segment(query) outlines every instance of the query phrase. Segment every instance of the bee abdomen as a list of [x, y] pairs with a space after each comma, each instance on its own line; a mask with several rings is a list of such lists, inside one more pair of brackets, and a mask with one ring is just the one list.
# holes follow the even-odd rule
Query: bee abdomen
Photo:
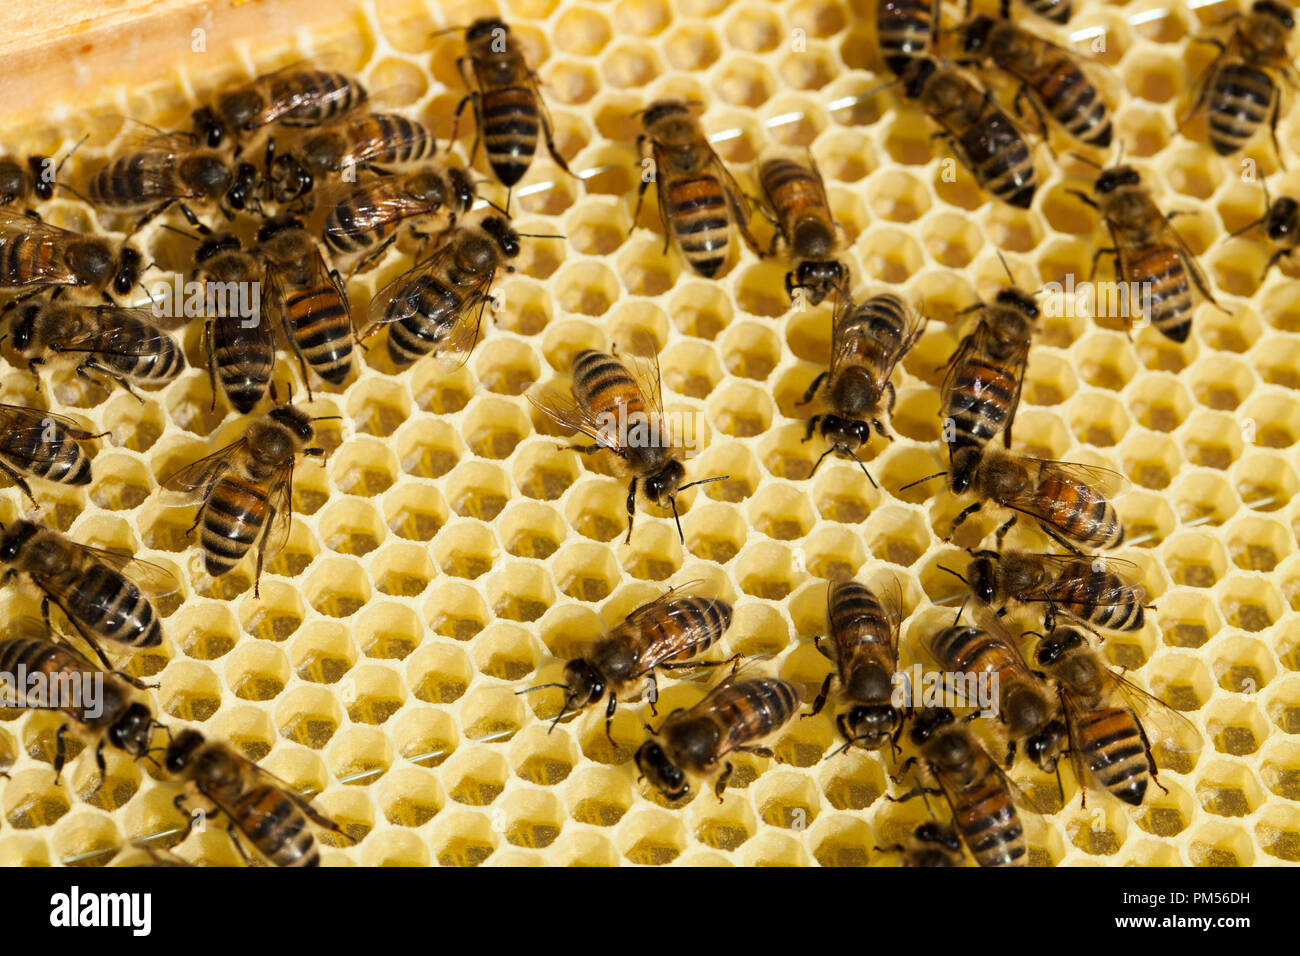
[[667, 204], [669, 222], [683, 254], [696, 272], [706, 277], [713, 277], [726, 261], [731, 217], [723, 187], [716, 177], [708, 174], [684, 179], [671, 183], [663, 200]]
[[1005, 116], [1000, 118], [1006, 127], [995, 135], [990, 133], [988, 117], [979, 122], [965, 135], [961, 137], [961, 143], [972, 163], [976, 179], [989, 191], [1014, 207], [1027, 209], [1031, 204], [1036, 188], [1036, 176], [1027, 144]]
[[1195, 301], [1191, 280], [1182, 254], [1172, 246], [1150, 246], [1133, 253], [1128, 260], [1127, 276], [1129, 281], [1150, 290], [1150, 322], [1160, 332], [1174, 341], [1183, 342], [1189, 337]]
[[1216, 71], [1209, 96], [1208, 119], [1209, 138], [1212, 146], [1220, 155], [1229, 155], [1241, 149], [1253, 136], [1265, 119], [1277, 93], [1273, 78], [1266, 71], [1238, 62], [1226, 64]]
[[219, 326], [212, 330], [217, 339], [213, 347], [213, 359], [216, 369], [216, 375], [227, 397], [235, 409], [243, 414], [251, 411], [264, 395], [271, 378], [274, 360], [273, 352], [250, 342], [242, 343], [228, 339], [225, 334], [218, 331]]
[[285, 310], [294, 343], [306, 361], [323, 379], [333, 384], [340, 384], [350, 372], [352, 348], [350, 336], [351, 328], [349, 313], [333, 288], [303, 290], [289, 295], [285, 303]]
[[732, 739], [738, 741], [753, 740], [767, 735], [789, 720], [799, 706], [798, 692], [793, 684], [778, 678], [755, 678], [728, 685], [717, 692], [715, 711], [724, 725], [733, 728]]
[[1076, 65], [1066, 58], [1054, 64], [1038, 89], [1046, 109], [1072, 135], [1086, 143], [1098, 146], [1108, 146], [1111, 140], [1112, 131], [1108, 111], [1098, 92]]
[[396, 230], [399, 222], [395, 217], [382, 213], [379, 204], [393, 200], [393, 189], [373, 190], [368, 189], [357, 191], [332, 208], [324, 224], [323, 237], [330, 249], [337, 253], [344, 254], [359, 252], [384, 240]]
[[573, 357], [572, 374], [574, 393], [581, 404], [597, 412], [609, 411], [620, 405], [624, 405], [629, 415], [644, 410], [635, 381], [625, 367], [612, 356], [592, 350], [584, 350]]
[[77, 441], [68, 435], [63, 425], [50, 418], [42, 428], [0, 433], [0, 454], [14, 469], [48, 480], [71, 485], [87, 485], [91, 479], [90, 459]]
[[1078, 720], [1074, 729], [1075, 744], [1085, 753], [1088, 765], [1099, 781], [1110, 793], [1132, 805], [1141, 805], [1150, 774], [1147, 752], [1136, 719], [1130, 711], [1124, 708], [1110, 708], [1087, 714]]
[[1072, 581], [1060, 598], [1061, 609], [1072, 617], [1102, 628], [1125, 631], [1142, 629], [1144, 622], [1144, 609], [1138, 600], [1130, 598], [1114, 604], [1098, 604], [1095, 596], [1111, 592], [1123, 592], [1124, 585], [1119, 576], [1110, 571], [1090, 572]]
[[343, 73], [330, 71], [302, 70], [278, 75], [270, 86], [270, 99], [274, 102], [294, 102], [298, 104], [280, 116], [277, 121], [286, 126], [313, 126], [322, 124], [351, 110], [365, 99], [367, 94], [363, 86]]
[[951, 451], [966, 446], [982, 447], [1004, 427], [1011, 413], [1018, 389], [1019, 380], [1010, 369], [1001, 367], [975, 355], [955, 371], [942, 417], [953, 422], [952, 436], [948, 441]]
[[958, 828], [979, 865], [983, 867], [1025, 865], [1027, 848], [1023, 828], [1009, 795], [1003, 787], [986, 778], [982, 783], [957, 794], [954, 816]]
[[855, 639], [855, 643], [874, 640], [881, 637], [888, 641], [891, 631], [891, 624], [882, 606], [867, 587], [855, 581], [848, 581], [837, 585], [829, 611], [829, 625], [833, 634], [843, 634]]
[[877, 32], [885, 64], [895, 74], [901, 76], [913, 58], [925, 53], [929, 44], [931, 25], [931, 8], [927, 0], [880, 0], [877, 18]]
[[219, 482], [204, 506], [200, 540], [207, 572], [214, 577], [227, 573], [244, 557], [260, 533], [266, 520], [268, 503], [266, 495], [261, 489], [240, 480], [228, 477]]
[[69, 613], [90, 630], [105, 639], [131, 646], [155, 646], [161, 643], [161, 626], [152, 606], [136, 585], [111, 568], [98, 564], [89, 568], [76, 582], [69, 603]]
[[489, 163], [505, 186], [512, 186], [523, 177], [535, 152], [540, 126], [539, 113], [534, 93], [523, 85], [492, 90], [483, 96], [482, 111], [484, 127], [483, 138]]
[[404, 367], [429, 354], [445, 339], [459, 310], [472, 308], [475, 302], [467, 302], [436, 277], [427, 273], [414, 278], [394, 301], [391, 311], [403, 303], [414, 307], [413, 311], [389, 325], [388, 349], [390, 357], [398, 366]]
[[240, 797], [232, 811], [237, 824], [264, 856], [278, 867], [310, 867], [319, 865], [319, 853], [307, 818], [290, 797], [273, 786], [259, 786]]
[[1062, 24], [1067, 23], [1072, 15], [1072, 5], [1071, 0], [1025, 0], [1026, 6], [1037, 14], [1055, 23]]

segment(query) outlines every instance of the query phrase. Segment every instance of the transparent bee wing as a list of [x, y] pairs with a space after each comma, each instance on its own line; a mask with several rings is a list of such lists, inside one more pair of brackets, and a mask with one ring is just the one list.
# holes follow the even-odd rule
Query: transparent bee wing
[[95, 436], [72, 419], [43, 410], [23, 406], [0, 404], [0, 428], [15, 439], [19, 447], [26, 445], [31, 448], [26, 460], [34, 464], [45, 464], [62, 456], [61, 442], [70, 439], [82, 442]]
[[576, 430], [604, 447], [617, 453], [621, 452], [617, 431], [600, 422], [569, 393], [563, 392], [554, 386], [539, 384], [532, 385], [526, 393], [526, 397], [530, 402], [554, 421], [564, 427]]
[[175, 341], [157, 323], [154, 310], [150, 308], [126, 308], [105, 305], [86, 307], [93, 320], [81, 334], [61, 339], [54, 347], [59, 352], [80, 352], [137, 357], [156, 355], [166, 347], [165, 340], [175, 346]]
[[[441, 275], [452, 249], [445, 234], [438, 239], [433, 252], [426, 258], [415, 263], [412, 268], [400, 274], [374, 295], [368, 308], [368, 320], [372, 329], [387, 324], [400, 321], [417, 314], [421, 307], [421, 295], [426, 277]], [[460, 303], [448, 299], [442, 313], [449, 322]]]
[[247, 442], [246, 438], [242, 438], [178, 470], [163, 480], [161, 484], [164, 489], [184, 495], [186, 500], [204, 500], [214, 484], [228, 471], [232, 469], [236, 460], [244, 454]]
[[8, 209], [0, 206], [0, 255], [13, 255], [12, 248], [30, 242], [39, 243], [45, 250], [44, 255], [31, 248], [23, 250], [24, 271], [29, 273], [23, 285], [71, 285], [78, 281], [77, 277], [64, 263], [60, 251], [68, 242], [80, 238], [81, 234], [62, 229]]

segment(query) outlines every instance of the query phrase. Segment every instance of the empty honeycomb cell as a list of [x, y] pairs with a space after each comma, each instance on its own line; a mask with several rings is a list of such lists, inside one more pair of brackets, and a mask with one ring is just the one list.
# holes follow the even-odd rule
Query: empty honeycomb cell
[[170, 716], [184, 721], [201, 722], [210, 718], [220, 706], [222, 695], [220, 682], [216, 674], [206, 666], [194, 662], [174, 660], [162, 675], [159, 681], [158, 700], [161, 710]]
[[1263, 714], [1253, 700], [1220, 699], [1214, 701], [1208, 706], [1205, 727], [1207, 736], [1217, 752], [1238, 757], [1246, 757], [1257, 752], [1268, 735], [1268, 726]]
[[868, 518], [863, 534], [873, 557], [901, 567], [910, 567], [929, 549], [932, 539], [923, 517], [911, 509], [889, 506], [876, 511]]
[[1168, 433], [1173, 431], [1186, 421], [1191, 410], [1191, 400], [1186, 390], [1175, 377], [1166, 373], [1151, 373], [1140, 377], [1134, 381], [1125, 398], [1138, 423], [1151, 430]]
[[669, 864], [679, 857], [687, 845], [687, 834], [680, 814], [654, 808], [630, 812], [618, 826], [616, 844], [623, 857], [634, 864], [655, 866]]
[[552, 300], [544, 293], [542, 285], [519, 277], [500, 282], [493, 288], [494, 321], [496, 328], [526, 336], [536, 335], [547, 327], [553, 314]]
[[1254, 376], [1248, 365], [1241, 361], [1223, 356], [1216, 356], [1212, 360], [1207, 358], [1193, 365], [1189, 372], [1191, 390], [1197, 401], [1208, 408], [1221, 411], [1235, 411], [1254, 388]]
[[[394, 454], [376, 439], [359, 436], [331, 456], [328, 467], [335, 486], [344, 493], [368, 497], [379, 494], [391, 487], [396, 480], [398, 468]], [[295, 475], [295, 496], [301, 498], [305, 489], [310, 488], [306, 479], [312, 473], [306, 469], [300, 469]], [[300, 509], [312, 513], [316, 508]], [[326, 495], [321, 494], [322, 502]]]
[[320, 511], [319, 530], [325, 547], [338, 553], [360, 557], [374, 551], [387, 536], [387, 530], [377, 509], [369, 503], [350, 499], [333, 501]]
[[343, 783], [354, 786], [368, 786], [374, 781], [382, 779], [392, 765], [394, 757], [391, 744], [382, 729], [378, 727], [359, 726], [355, 724], [349, 727], [342, 728], [329, 743], [328, 757], [330, 770], [336, 779]]
[[1282, 680], [1276, 680], [1267, 688], [1264, 703], [1265, 711], [1272, 722], [1289, 734], [1295, 734], [1300, 726], [1300, 686], [1293, 677]]
[[836, 526], [821, 528], [808, 537], [804, 545], [804, 565], [810, 573], [826, 579], [834, 579], [852, 574], [866, 561], [866, 555], [861, 538], [850, 529]]
[[493, 830], [491, 815], [464, 808], [448, 808], [432, 823], [432, 831], [426, 839], [427, 843], [439, 865], [468, 867], [481, 865], [492, 856], [500, 842], [500, 836]]
[[799, 867], [809, 865], [810, 861], [807, 853], [799, 839], [776, 832], [767, 831], [759, 834], [741, 848], [738, 854], [740, 865], [754, 867], [768, 866], [783, 867]]
[[447, 375], [445, 369], [437, 362], [422, 362], [416, 364], [410, 374], [410, 388], [416, 404], [420, 409], [442, 415], [446, 415], [461, 411], [468, 404], [473, 387], [464, 368], [452, 375]]
[[1085, 382], [1098, 388], [1120, 391], [1133, 379], [1137, 371], [1137, 363], [1131, 348], [1126, 347], [1123, 337], [1114, 333], [1099, 331], [1083, 337], [1075, 350], [1076, 367], [1080, 376]]
[[918, 272], [922, 267], [924, 260], [921, 246], [906, 232], [884, 228], [876, 228], [860, 238], [855, 249], [865, 269], [864, 277], [887, 283], [902, 283]]
[[699, 342], [685, 341], [676, 344], [663, 352], [660, 361], [662, 383], [671, 390], [692, 398], [704, 398], [711, 394], [724, 376], [715, 350]]
[[750, 500], [746, 510], [751, 528], [778, 540], [795, 540], [805, 537], [812, 528], [815, 519], [811, 506], [803, 492], [788, 483], [771, 486]]
[[696, 841], [714, 849], [729, 852], [736, 850], [755, 834], [757, 823], [753, 810], [746, 801], [732, 800], [721, 803], [711, 800], [696, 800], [685, 812], [692, 835]]
[[1151, 489], [1160, 490], [1166, 489], [1180, 471], [1183, 461], [1179, 446], [1174, 440], [1162, 435], [1133, 432], [1118, 446], [1123, 473], [1136, 485]]
[[1201, 805], [1208, 813], [1221, 817], [1241, 817], [1251, 815], [1257, 810], [1263, 799], [1263, 791], [1255, 777], [1237, 761], [1213, 760], [1202, 767], [1198, 777], [1197, 798]]
[[1283, 456], [1276, 454], [1247, 452], [1234, 470], [1233, 483], [1244, 505], [1253, 510], [1263, 512], [1275, 511], [1292, 501], [1300, 483], [1290, 465]]
[[601, 59], [601, 73], [605, 81], [614, 89], [643, 88], [663, 72], [664, 67], [655, 48], [647, 44], [635, 42], [623, 42], [608, 48]]
[[1235, 565], [1247, 571], [1273, 571], [1282, 560], [1289, 556], [1292, 551], [1292, 542], [1285, 527], [1274, 520], [1249, 516], [1245, 516], [1233, 521], [1227, 530], [1229, 555]]
[[114, 395], [105, 403], [100, 412], [100, 429], [109, 433], [102, 441], [101, 447], [114, 446], [141, 453], [148, 452], [162, 436], [166, 426], [163, 411], [159, 404], [147, 404], [142, 407], [138, 402], [126, 395]]
[[555, 556], [552, 573], [557, 587], [568, 596], [583, 601], [596, 601], [604, 599], [612, 592], [619, 578], [619, 568], [612, 553], [607, 548], [594, 544], [576, 543], [565, 547]]
[[777, 770], [763, 776], [754, 786], [753, 799], [759, 818], [769, 826], [798, 831], [805, 829], [814, 822], [820, 808], [820, 796], [812, 781], [802, 774]]
[[1128, 817], [1125, 811], [1119, 809], [1114, 801], [1097, 802], [1094, 806], [1071, 816], [1066, 814], [1064, 822], [1065, 833], [1076, 848], [1093, 857], [1109, 857], [1117, 854], [1128, 835]]
[[[773, 331], [757, 323], [747, 322], [732, 327], [724, 335], [721, 345], [722, 363], [731, 374], [756, 381], [765, 381], [780, 363], [781, 357], [780, 340]], [[691, 367], [708, 367], [717, 361], [710, 353], [696, 357]], [[697, 397], [702, 397], [678, 388], [674, 390]]]
[[276, 697], [273, 713], [278, 734], [314, 750], [322, 749], [334, 736], [342, 720], [342, 711], [339, 700], [331, 690], [321, 686], [298, 686]]
[[479, 522], [465, 518], [448, 525], [446, 532], [439, 535], [434, 544], [434, 557], [441, 571], [447, 575], [473, 580], [487, 572], [493, 565], [496, 559], [496, 541], [491, 531]]
[[[1209, 699], [1213, 692], [1213, 682], [1206, 664], [1188, 652], [1171, 652], [1161, 657], [1161, 666], [1158, 672], [1151, 675], [1150, 691], [1177, 711], [1198, 711]], [[1152, 740], [1153, 746], [1159, 746], [1161, 742], [1153, 736]]]
[[419, 828], [437, 815], [446, 804], [446, 798], [437, 780], [432, 774], [412, 768], [398, 768], [387, 774], [376, 786], [376, 802], [384, 818], [392, 825], [405, 828]]
[[503, 400], [489, 401], [485, 399], [466, 415], [461, 426], [468, 448], [481, 458], [502, 459], [509, 457], [521, 441], [531, 430], [526, 417], [518, 405]]
[[1202, 532], [1184, 531], [1168, 539], [1164, 546], [1165, 566], [1174, 584], [1198, 588], [1210, 588], [1225, 576], [1227, 569], [1227, 557], [1221, 544], [1213, 537]]
[[225, 663], [225, 683], [238, 698], [251, 701], [273, 700], [284, 688], [288, 680], [290, 670], [287, 655], [277, 646], [264, 643], [246, 643], [231, 654]]
[[[598, 256], [608, 255], [621, 247], [627, 238], [631, 227], [630, 212], [620, 203], [611, 202], [604, 204], [587, 203], [573, 210], [566, 219], [565, 234], [575, 250], [587, 255]], [[621, 257], [630, 266], [635, 265], [637, 257], [635, 253]], [[642, 242], [640, 251], [643, 259], [651, 244]], [[665, 290], [661, 288], [651, 293], [656, 295]], [[620, 268], [620, 273], [626, 278], [628, 273]]]
[[1270, 448], [1286, 448], [1295, 444], [1300, 438], [1300, 405], [1289, 396], [1282, 394], [1262, 395], [1257, 393], [1247, 400], [1240, 412], [1242, 417], [1239, 428], [1242, 439], [1247, 442]]
[[1079, 442], [1101, 447], [1115, 446], [1127, 432], [1130, 424], [1127, 412], [1119, 400], [1103, 392], [1084, 392], [1077, 394], [1070, 403], [1068, 412], [1071, 431]]
[[431, 541], [448, 520], [448, 510], [440, 492], [430, 485], [406, 483], [384, 496], [384, 512], [386, 525], [399, 537], [412, 541]]
[[798, 578], [793, 554], [789, 549], [774, 542], [759, 541], [745, 544], [737, 557], [735, 576], [740, 587], [745, 593], [768, 600], [781, 600], [793, 590]]
[[1237, 577], [1230, 580], [1221, 595], [1220, 605], [1229, 624], [1250, 632], [1262, 631], [1275, 623], [1282, 615], [1284, 606], [1281, 596], [1275, 587], [1262, 579]]
[[529, 344], [512, 339], [499, 339], [485, 343], [477, 355], [476, 375], [482, 386], [490, 391], [504, 395], [520, 395], [539, 378], [539, 368], [535, 351]]
[[1235, 491], [1224, 477], [1209, 471], [1188, 472], [1180, 478], [1173, 489], [1174, 505], [1183, 521], [1220, 525], [1238, 511], [1240, 502]]
[[922, 238], [925, 249], [938, 264], [950, 268], [964, 268], [972, 262], [983, 241], [983, 237], [975, 223], [964, 217], [950, 212], [937, 212], [924, 220], [922, 226]]
[[593, 56], [599, 53], [609, 41], [611, 25], [606, 17], [599, 12], [579, 9], [571, 9], [563, 12], [553, 25], [553, 38], [557, 48], [564, 52], [582, 56]]
[[108, 452], [96, 457], [93, 466], [94, 480], [89, 492], [90, 500], [96, 505], [109, 511], [129, 511], [143, 504], [152, 491], [154, 483], [151, 475], [143, 463], [127, 455]]
[[[1230, 692], [1250, 695], [1266, 685], [1275, 675], [1276, 671], [1271, 654], [1265, 645], [1257, 641], [1242, 637], [1232, 637], [1217, 645], [1211, 665], [1220, 686]], [[1233, 605], [1229, 604], [1229, 623], [1236, 623], [1231, 612]], [[1228, 600], [1233, 601], [1230, 586]]]
[[545, 790], [516, 790], [504, 799], [494, 821], [504, 832], [505, 839], [512, 845], [538, 849], [550, 847], [560, 834], [563, 823], [563, 811], [557, 799]]
[[906, 388], [896, 391], [897, 399], [894, 409], [889, 415], [889, 424], [899, 435], [919, 442], [930, 442], [939, 440], [941, 422], [939, 393], [930, 388]]
[[1243, 427], [1231, 416], [1200, 411], [1191, 416], [1182, 435], [1184, 451], [1190, 463], [1211, 468], [1226, 469], [1238, 458], [1243, 448]]
[[339, 558], [330, 558], [317, 561], [304, 580], [303, 592], [309, 604], [319, 612], [332, 617], [345, 618], [357, 612], [370, 600], [372, 588], [360, 565], [356, 561]]
[[1257, 373], [1264, 382], [1293, 390], [1300, 387], [1300, 343], [1295, 342], [1286, 337], [1275, 336], [1267, 339], [1253, 350], [1256, 354], [1252, 356], [1252, 363]]
[[180, 609], [168, 622], [168, 631], [172, 641], [186, 656], [197, 660], [208, 661], [217, 659], [229, 653], [235, 646], [239, 638], [240, 627], [234, 616], [226, 606], [212, 602], [202, 601], [193, 603]]
[[452, 508], [460, 517], [491, 521], [503, 511], [510, 496], [510, 488], [507, 476], [499, 466], [484, 462], [466, 461], [457, 466], [449, 476], [444, 485]]
[[1194, 591], [1173, 590], [1163, 596], [1157, 607], [1157, 621], [1166, 644], [1176, 647], [1199, 648], [1218, 632], [1222, 624], [1215, 602], [1208, 595]]
[[397, 382], [371, 381], [366, 383], [368, 387], [349, 396], [347, 407], [347, 418], [358, 432], [382, 438], [392, 434], [411, 417], [412, 407], [408, 392], [402, 384]]

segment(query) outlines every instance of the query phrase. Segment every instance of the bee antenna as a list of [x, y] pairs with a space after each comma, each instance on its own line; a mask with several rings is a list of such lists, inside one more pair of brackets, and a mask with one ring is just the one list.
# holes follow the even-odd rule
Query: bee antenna
[[899, 488], [899, 491], [905, 490], [917, 485], [927, 482], [934, 478], [949, 474], [946, 471], [940, 471], [914, 481], [904, 485]]
[[996, 250], [996, 254], [1008, 278], [1013, 286], [1017, 285], [1016, 280], [1009, 267], [1009, 266], [1000, 249]]
[[954, 626], [959, 622], [969, 600], [969, 595], [961, 604], [954, 619]]
[[937, 565], [938, 569], [947, 573], [959, 579], [969, 587], [970, 582], [962, 575], [954, 570], [942, 565]]
[[1073, 158], [1083, 163], [1099, 170], [1103, 168], [1101, 164], [1089, 157], [1077, 152], [1071, 152], [1069, 155]]
[[1225, 239], [1235, 238], [1243, 234], [1252, 230], [1266, 221], [1267, 216], [1261, 216], [1240, 229], [1228, 235]]
[[435, 31], [429, 35], [430, 38], [434, 38], [456, 32], [464, 32], [467, 28], [463, 26], [454, 26], [448, 27]]
[[880, 92], [890, 88], [901, 84], [901, 79], [896, 79], [871, 89], [864, 93], [853, 98], [858, 103], [863, 102]]
[[850, 449], [846, 449], [853, 458], [860, 466], [864, 474], [867, 477], [873, 488], [879, 489], [878, 486], [874, 479], [870, 474], [865, 465], [853, 450]]
[[551, 682], [516, 691], [514, 694], [519, 695], [543, 689], [556, 688], [563, 688], [567, 689], [567, 685], [560, 682]]
[[90, 137], [90, 133], [86, 133], [59, 162], [55, 168], [54, 178], [56, 183], [60, 172], [66, 162]]
[[557, 234], [536, 234], [518, 233], [516, 234], [522, 238], [532, 238], [555, 239], [567, 239], [567, 235]]
[[340, 415], [329, 415], [327, 416], [317, 416], [312, 418], [311, 421], [341, 420], [344, 418]]
[[693, 486], [729, 479], [729, 475], [717, 476], [696, 480], [680, 486], [677, 490], [677, 494]]
[[818, 458], [809, 476], [809, 478], [813, 477], [820, 466], [823, 460], [835, 450], [835, 446], [831, 446]]
[[564, 716], [565, 717], [570, 712], [567, 705], [567, 700], [565, 705], [552, 722], [548, 731], [548, 735], [552, 732]]
[[202, 236], [174, 226], [170, 224], [164, 223], [160, 227], [196, 242], [202, 241]]
[[69, 192], [78, 199], [90, 206], [95, 206], [88, 198], [69, 184], [56, 182], [54, 185]]

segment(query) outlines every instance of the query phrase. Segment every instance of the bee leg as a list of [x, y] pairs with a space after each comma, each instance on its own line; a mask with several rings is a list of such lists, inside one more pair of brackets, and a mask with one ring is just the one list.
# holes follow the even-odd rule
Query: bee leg
[[1284, 162], [1276, 131], [1279, 115], [1281, 100], [1281, 94], [1280, 89], [1275, 88], [1274, 95], [1274, 100], [1272, 112], [1269, 122], [1270, 135], [1274, 146], [1276, 156], [1278, 160], [1280, 168], [1284, 169]]
[[232, 820], [227, 824], [226, 829], [229, 836], [232, 842], [246, 866], [252, 868], [254, 864], [241, 841], [238, 829]]
[[[160, 215], [178, 201], [175, 199], [169, 199], [145, 213], [135, 224], [130, 234], [132, 235], [139, 231], [153, 219]], [[190, 220], [192, 225], [194, 223], [193, 214], [191, 211], [186, 218]], [[181, 203], [182, 209], [188, 209]]]
[[809, 712], [802, 715], [801, 720], [818, 715], [824, 707], [827, 699], [833, 675], [828, 673], [822, 684], [819, 692]]
[[19, 488], [26, 497], [31, 501], [33, 505], [39, 506], [35, 499], [27, 482], [22, 476], [2, 460], [0, 460], [0, 472], [7, 476], [15, 486]]
[[1010, 530], [1017, 522], [1018, 516], [1013, 514], [1002, 526], [1000, 526], [995, 534], [995, 539], [998, 551], [1002, 551], [1004, 538]]
[[796, 405], [801, 406], [809, 404], [820, 387], [827, 377], [830, 372], [824, 371], [817, 376], [808, 387], [803, 397]]
[[919, 785], [901, 795], [897, 796], [886, 794], [886, 799], [891, 802], [900, 803], [907, 802], [918, 797], [923, 798], [930, 795], [941, 795], [942, 791], [936, 788], [927, 788]]
[[[1045, 115], [1039, 105], [1030, 95], [1027, 86], [1021, 85], [1013, 100], [1013, 108], [1017, 117], [1023, 116], [1023, 103], [1027, 102], [1035, 114], [1039, 127], [1038, 132], [1044, 143], [1048, 145], [1048, 127]], [[1055, 155], [1049, 144], [1049, 152]]]
[[66, 763], [67, 756], [65, 739], [68, 726], [66, 723], [61, 725], [56, 733], [55, 740], [55, 754], [53, 766], [55, 773], [55, 785], [60, 783], [62, 770]]
[[1076, 555], [1081, 555], [1084, 553], [1078, 547], [1067, 540], [1058, 533], [1042, 524], [1042, 529], [1046, 535], [1068, 551]]
[[810, 441], [817, 427], [823, 416], [817, 415], [809, 419], [807, 424], [805, 436], [802, 440], [802, 444]]
[[719, 802], [723, 802], [723, 794], [732, 775], [734, 768], [731, 763], [727, 763], [715, 784], [715, 794]]
[[1016, 742], [1013, 738], [1008, 744], [1007, 752], [1004, 761], [1004, 767], [1009, 770], [1013, 766], [1016, 750]]
[[104, 751], [106, 743], [106, 738], [101, 737], [95, 753], [96, 765], [99, 771], [99, 777], [90, 795], [91, 798], [98, 794], [106, 782], [107, 774], [106, 763], [104, 755]]
[[216, 374], [216, 364], [213, 343], [213, 333], [214, 321], [209, 318], [204, 325], [204, 348], [212, 397], [211, 409], [215, 409], [217, 389]]
[[1144, 747], [1149, 773], [1152, 780], [1166, 795], [1169, 791], [1158, 779], [1158, 770], [1147, 733], [1139, 720], [1138, 727], [1140, 737]]
[[1269, 273], [1272, 269], [1279, 261], [1288, 256], [1291, 250], [1283, 248], [1276, 251], [1268, 260], [1261, 276], [1261, 282], [1267, 279]]
[[45, 364], [45, 360], [40, 358], [33, 358], [28, 363], [28, 370], [34, 380], [35, 390], [39, 393], [41, 384], [41, 380], [37, 368], [41, 365]]
[[[366, 254], [363, 258], [358, 261], [349, 274], [349, 280], [368, 268], [370, 264], [378, 259], [396, 240], [397, 236], [394, 234], [384, 241], [372, 251]], [[379, 326], [373, 327], [377, 330]]]
[[960, 526], [973, 514], [979, 511], [982, 506], [982, 502], [976, 502], [961, 511], [953, 520], [949, 535], [946, 540], [950, 540]]
[[628, 518], [628, 530], [625, 539], [625, 543], [630, 543], [634, 520], [635, 508], [635, 498], [638, 479], [634, 477], [630, 480], [626, 503], [626, 507]]

